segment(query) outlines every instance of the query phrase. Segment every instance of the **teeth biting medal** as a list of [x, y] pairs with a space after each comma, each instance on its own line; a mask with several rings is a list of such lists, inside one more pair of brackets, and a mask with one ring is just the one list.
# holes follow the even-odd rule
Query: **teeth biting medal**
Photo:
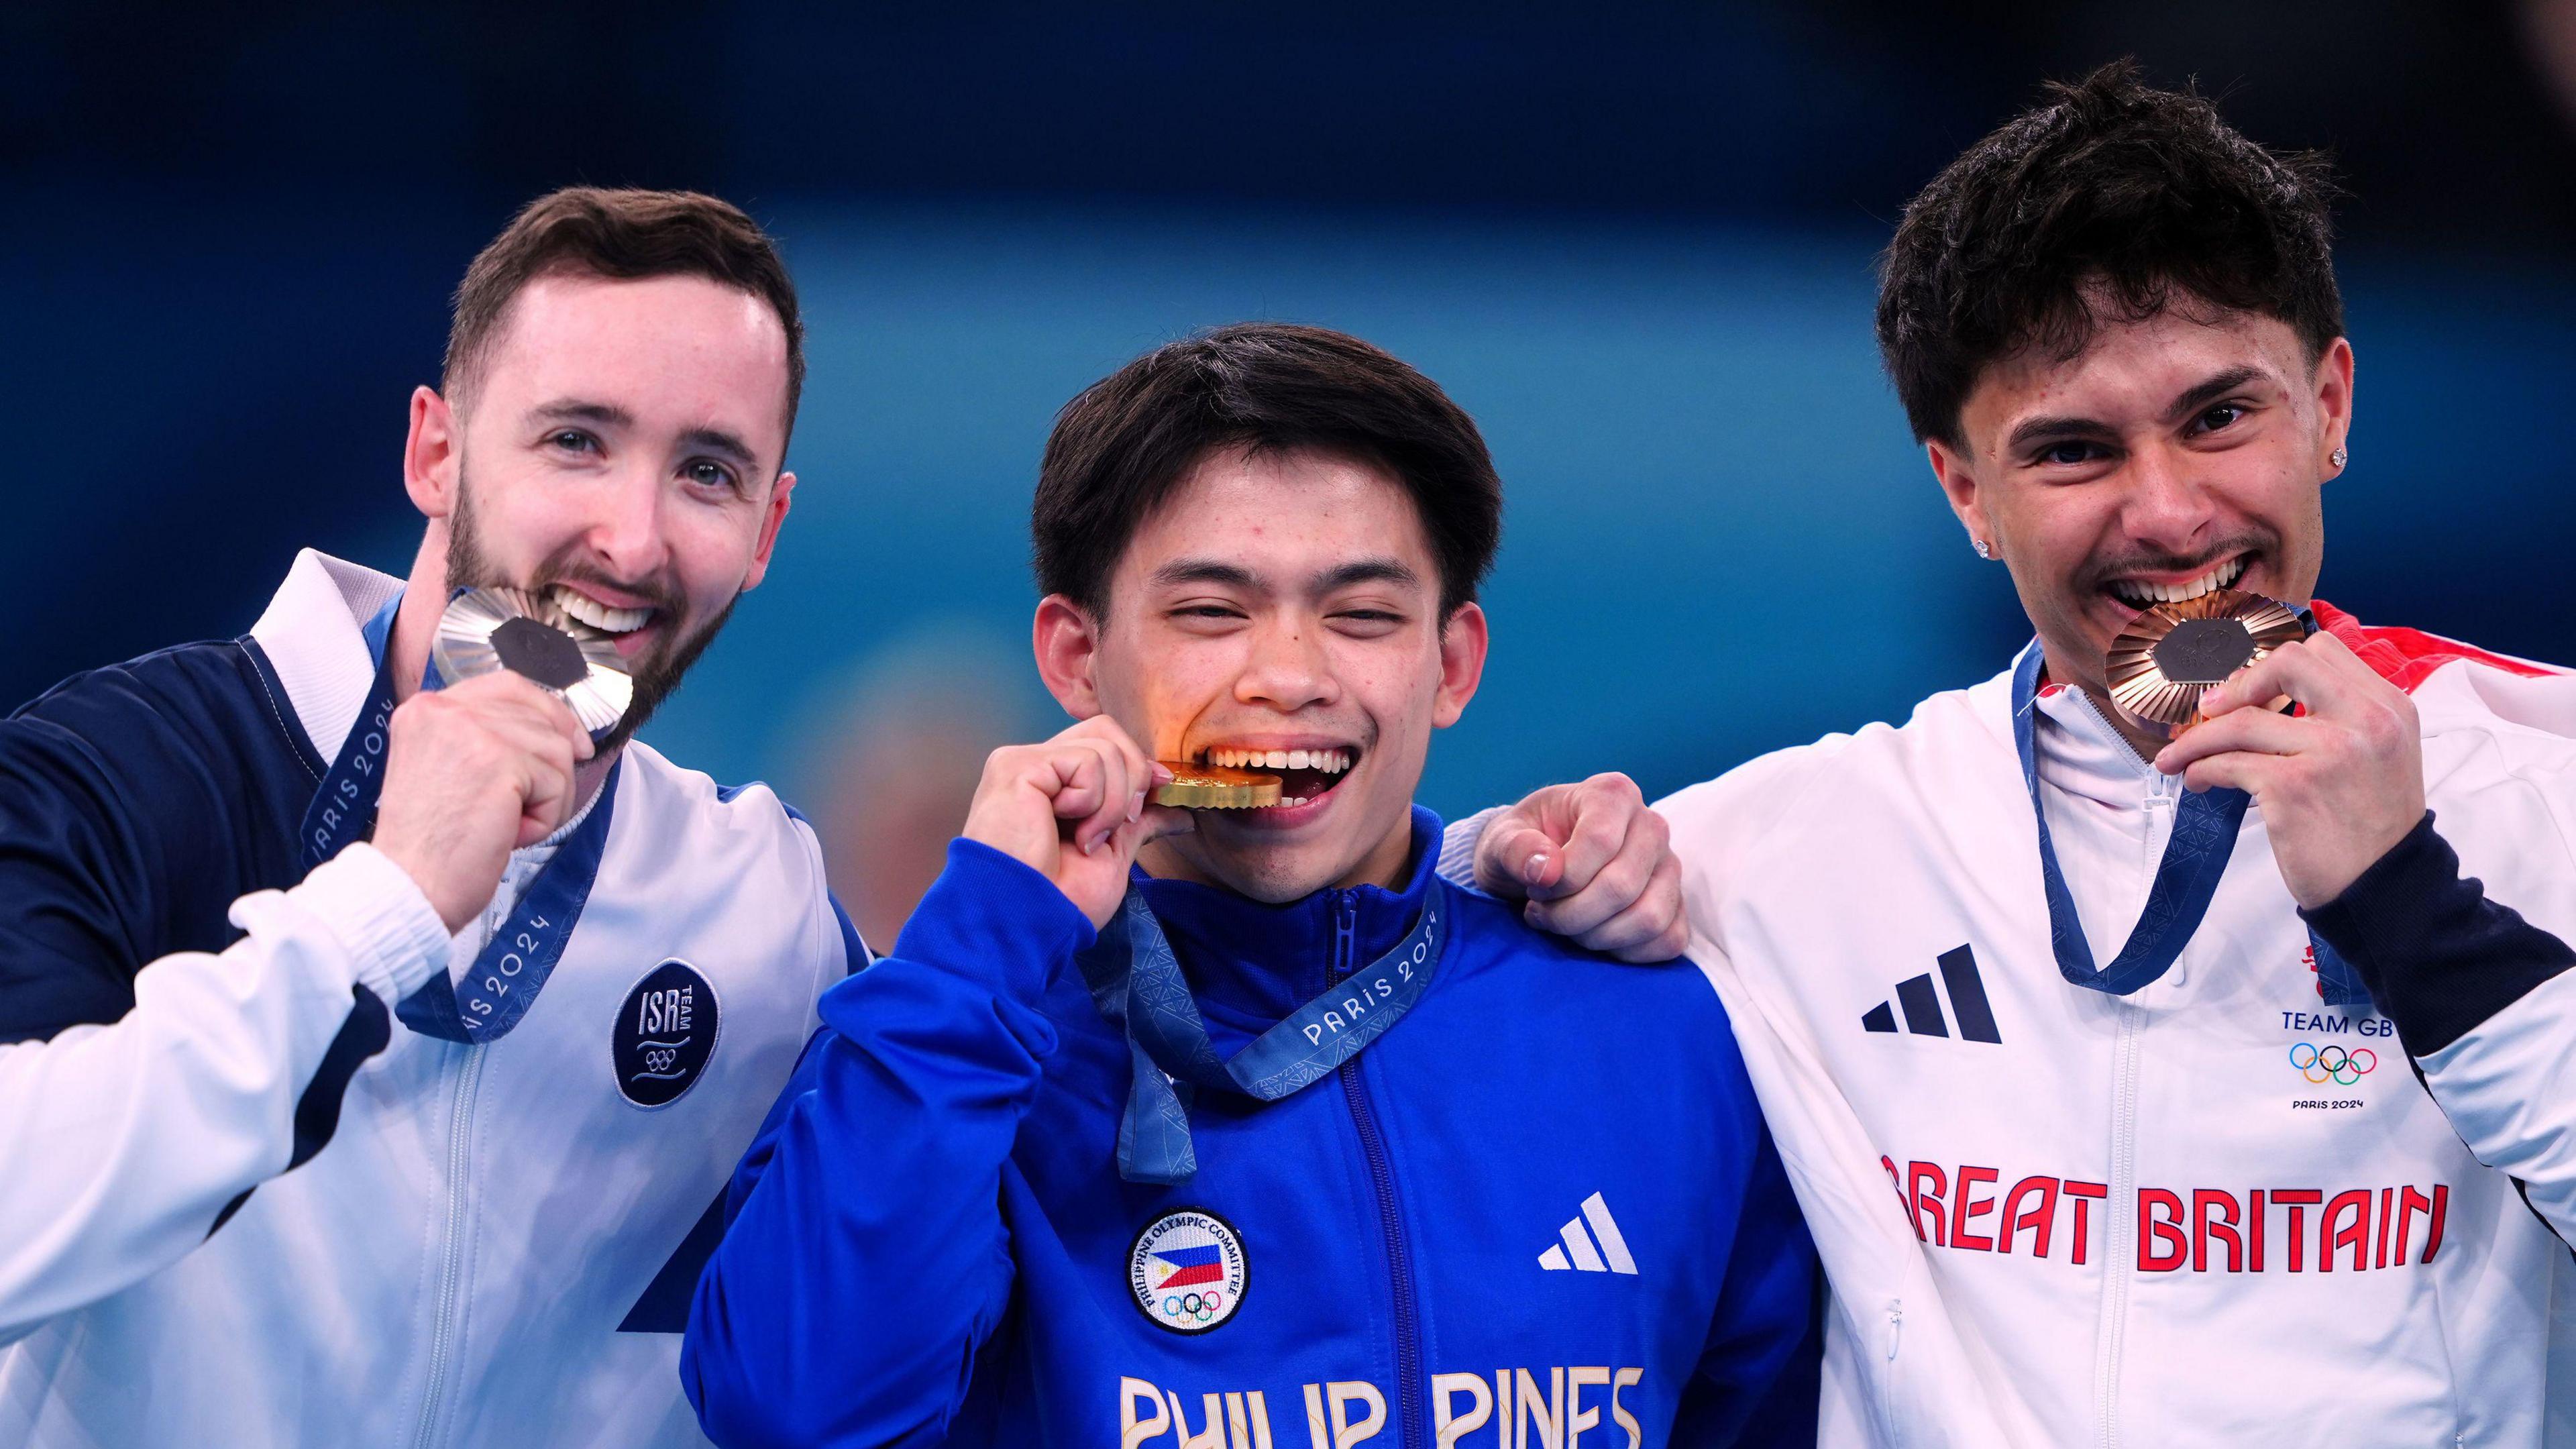
[[1173, 772], [1173, 781], [1157, 788], [1152, 796], [1155, 804], [1193, 809], [1242, 809], [1275, 806], [1282, 800], [1282, 777], [1251, 770], [1210, 765], [1162, 761], [1163, 766]]
[[2264, 658], [2271, 650], [2305, 637], [2311, 628], [2299, 613], [2272, 599], [2245, 591], [2220, 589], [2186, 600], [2156, 603], [2143, 610], [2113, 641], [2106, 660], [2105, 679], [2113, 706], [2132, 725], [2172, 739], [2199, 721], [2202, 696], [2237, 670]]
[[505, 587], [460, 590], [441, 615], [432, 649], [433, 662], [442, 678], [453, 683], [507, 668], [561, 696], [595, 741], [614, 731], [632, 701], [633, 682], [610, 634], [572, 617], [553, 597]]

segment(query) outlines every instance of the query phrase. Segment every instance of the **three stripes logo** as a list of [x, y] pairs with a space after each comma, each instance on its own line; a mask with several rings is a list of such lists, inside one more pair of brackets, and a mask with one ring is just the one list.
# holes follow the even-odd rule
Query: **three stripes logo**
[[1551, 1246], [1538, 1256], [1539, 1265], [1550, 1271], [1606, 1272], [1634, 1276], [1639, 1270], [1601, 1192], [1595, 1192], [1583, 1201], [1579, 1215], [1563, 1224], [1559, 1231], [1560, 1243]]
[[[1960, 1039], [1999, 1044], [2001, 1039], [1971, 946], [1965, 944], [1939, 956], [1937, 963], [1942, 986], [1947, 992]], [[1930, 972], [1897, 983], [1893, 1005], [1903, 1012], [1905, 1032], [1920, 1036], [1948, 1037], [1952, 1034]], [[1883, 1001], [1863, 1014], [1862, 1025], [1870, 1033], [1896, 1033], [1899, 1029], [1890, 1002]]]

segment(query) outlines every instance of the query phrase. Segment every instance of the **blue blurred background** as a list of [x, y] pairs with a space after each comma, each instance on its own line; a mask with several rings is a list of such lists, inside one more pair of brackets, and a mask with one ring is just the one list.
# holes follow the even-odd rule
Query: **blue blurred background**
[[2326, 596], [2357, 611], [2540, 657], [2576, 659], [2566, 608], [2576, 315], [2576, 4], [2282, 3], [1816, 4], [800, 7], [780, 4], [113, 6], [25, 1], [0, 10], [0, 172], [13, 205], [0, 241], [0, 385], [23, 484], [0, 532], [0, 700], [23, 701], [65, 674], [170, 642], [241, 632], [302, 544], [401, 572], [418, 537], [396, 473], [408, 388], [436, 378], [448, 294], [471, 254], [529, 195], [566, 182], [700, 187], [741, 202], [779, 234], [808, 306], [812, 376], [791, 462], [804, 480], [776, 569], [649, 736], [722, 780], [768, 778], [815, 813], [872, 937], [900, 918], [988, 745], [1054, 727], [1026, 666], [1025, 503], [1051, 412], [1081, 386], [1163, 339], [1248, 316], [1320, 323], [1366, 335], [1439, 378], [1485, 425], [1511, 493], [1486, 691], [1435, 752], [1426, 800], [1453, 814], [1555, 778], [1619, 767], [1657, 793], [1999, 669], [2024, 632], [2002, 570], [1977, 563], [1946, 513], [1878, 368], [1870, 332], [1873, 256], [1911, 190], [2051, 78], [2135, 53], [2164, 84], [2193, 78], [2262, 142], [2334, 150], [2345, 181], [2343, 273], [2361, 373], [2352, 471], [2332, 488]]

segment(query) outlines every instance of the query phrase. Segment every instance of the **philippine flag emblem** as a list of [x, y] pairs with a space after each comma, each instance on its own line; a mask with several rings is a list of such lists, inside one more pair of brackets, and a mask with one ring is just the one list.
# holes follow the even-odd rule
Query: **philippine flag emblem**
[[1194, 1334], [1208, 1331], [1227, 1321], [1241, 1305], [1248, 1280], [1248, 1266], [1239, 1233], [1213, 1213], [1198, 1209], [1180, 1209], [1157, 1218], [1139, 1233], [1130, 1251], [1130, 1284], [1137, 1304], [1148, 1320], [1170, 1331]]

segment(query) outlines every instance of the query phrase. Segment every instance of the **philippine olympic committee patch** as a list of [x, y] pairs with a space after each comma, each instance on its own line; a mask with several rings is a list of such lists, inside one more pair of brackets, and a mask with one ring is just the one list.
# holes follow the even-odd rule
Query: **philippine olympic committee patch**
[[1202, 1209], [1179, 1209], [1160, 1216], [1139, 1232], [1130, 1251], [1130, 1284], [1136, 1303], [1150, 1322], [1176, 1333], [1195, 1334], [1210, 1331], [1230, 1319], [1241, 1306], [1248, 1282], [1248, 1265], [1241, 1238], [1231, 1224]]
[[721, 1008], [711, 985], [694, 967], [678, 959], [668, 959], [644, 975], [627, 994], [612, 1030], [612, 1060], [619, 1091], [634, 1105], [651, 1109], [665, 1106], [683, 1096], [701, 1076], [715, 1049], [720, 1027]]

